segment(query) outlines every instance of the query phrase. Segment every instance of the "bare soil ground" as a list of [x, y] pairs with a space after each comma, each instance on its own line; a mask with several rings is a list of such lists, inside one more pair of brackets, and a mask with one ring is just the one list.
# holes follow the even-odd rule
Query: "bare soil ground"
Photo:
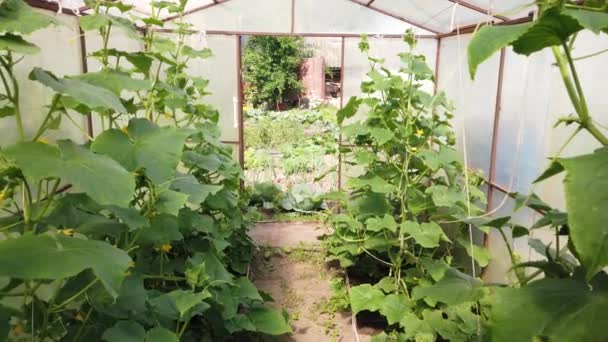
[[[280, 337], [279, 341], [321, 342], [326, 341], [356, 342], [351, 312], [337, 313], [327, 313], [323, 306], [332, 296], [330, 281], [334, 278], [342, 276], [338, 270], [330, 268], [324, 261], [324, 256], [317, 239], [325, 231], [316, 223], [300, 223], [286, 222], [284, 223], [268, 223], [260, 224], [252, 231], [252, 236], [262, 247], [251, 268], [251, 276], [256, 286], [273, 297], [275, 307], [285, 309], [289, 313], [294, 334]], [[358, 341], [369, 341], [375, 332], [366, 330], [358, 332], [359, 337]]]

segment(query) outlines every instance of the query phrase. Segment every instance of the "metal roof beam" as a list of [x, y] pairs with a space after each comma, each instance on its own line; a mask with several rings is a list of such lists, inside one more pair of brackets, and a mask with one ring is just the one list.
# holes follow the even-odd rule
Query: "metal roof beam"
[[480, 13], [492, 16], [493, 17], [500, 20], [506, 21], [510, 20], [510, 18], [500, 15], [493, 14], [488, 10], [478, 6], [462, 0], [447, 0], [453, 3], [458, 4], [464, 7], [477, 12]]
[[436, 34], [440, 34], [441, 32], [437, 30], [427, 26], [425, 24], [419, 23], [413, 20], [403, 17], [382, 9], [373, 6], [369, 3], [363, 3], [356, 0], [349, 0], [352, 2], [361, 6], [369, 9], [398, 20], [420, 28]]

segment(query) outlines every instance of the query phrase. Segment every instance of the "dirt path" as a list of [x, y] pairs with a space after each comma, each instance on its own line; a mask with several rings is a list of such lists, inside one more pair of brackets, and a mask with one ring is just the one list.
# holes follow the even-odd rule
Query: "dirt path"
[[[288, 336], [281, 337], [279, 341], [291, 341], [312, 342], [335, 341], [352, 342], [356, 341], [350, 312], [341, 312], [337, 309], [347, 298], [342, 276], [337, 271], [327, 267], [317, 237], [325, 233], [318, 223], [286, 223], [268, 223], [260, 224], [252, 231], [252, 236], [262, 247], [253, 264], [251, 275], [257, 288], [269, 294], [275, 299], [274, 307], [286, 309], [291, 318], [291, 323], [294, 333]], [[359, 341], [369, 341], [371, 336], [359, 331]], [[332, 291], [332, 285], [336, 287], [342, 290]]]

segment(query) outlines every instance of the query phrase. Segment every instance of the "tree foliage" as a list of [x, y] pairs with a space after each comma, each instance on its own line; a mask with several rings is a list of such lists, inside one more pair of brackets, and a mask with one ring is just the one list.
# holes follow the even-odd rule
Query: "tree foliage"
[[245, 95], [248, 102], [255, 106], [275, 107], [284, 102], [291, 96], [297, 96], [302, 89], [302, 84], [299, 79], [300, 67], [303, 61], [309, 54], [302, 37], [251, 36], [248, 40], [243, 54], [244, 80], [247, 85]]

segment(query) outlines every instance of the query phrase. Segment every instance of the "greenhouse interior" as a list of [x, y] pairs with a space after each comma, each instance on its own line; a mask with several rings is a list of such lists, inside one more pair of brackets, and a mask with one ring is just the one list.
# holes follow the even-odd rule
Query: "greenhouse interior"
[[597, 0], [0, 0], [0, 233], [0, 341], [354, 341], [608, 341], [608, 99], [601, 95], [608, 87], [608, 1]]

